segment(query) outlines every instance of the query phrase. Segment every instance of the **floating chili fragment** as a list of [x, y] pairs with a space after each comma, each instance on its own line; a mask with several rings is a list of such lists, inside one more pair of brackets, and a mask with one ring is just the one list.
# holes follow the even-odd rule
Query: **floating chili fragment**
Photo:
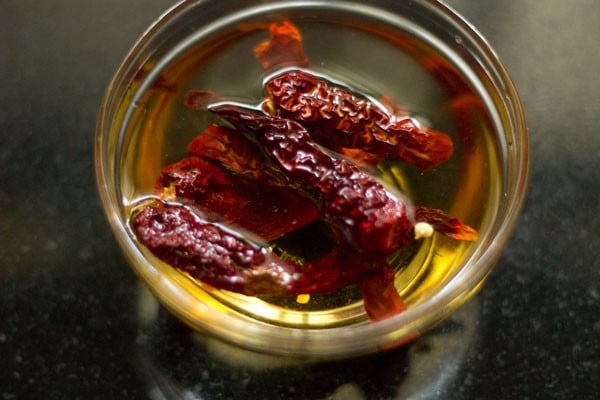
[[254, 48], [254, 53], [265, 71], [275, 67], [281, 68], [287, 66], [303, 67], [308, 65], [308, 59], [304, 52], [302, 41], [302, 37], [297, 27], [289, 21], [284, 21], [270, 24], [269, 28], [270, 34], [270, 39], [261, 43]]
[[365, 310], [370, 320], [375, 321], [388, 318], [405, 310], [406, 306], [403, 301], [394, 285], [394, 280], [395, 276], [394, 271], [389, 265], [385, 265], [384, 267], [362, 275], [361, 279], [358, 283], [364, 303]]
[[[167, 92], [176, 92], [176, 85], [172, 83], [167, 80], [164, 75], [158, 75], [150, 86], [151, 89], [164, 91]], [[153, 65], [146, 64], [140, 69], [137, 72], [133, 78], [133, 82], [142, 82], [148, 75], [153, 66]]]

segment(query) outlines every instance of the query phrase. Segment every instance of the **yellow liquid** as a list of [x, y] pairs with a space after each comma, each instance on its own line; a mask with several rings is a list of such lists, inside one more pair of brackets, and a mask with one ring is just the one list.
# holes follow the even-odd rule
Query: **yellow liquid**
[[[433, 128], [449, 134], [454, 142], [455, 152], [451, 160], [424, 172], [400, 162], [386, 160], [372, 174], [392, 190], [401, 193], [411, 204], [441, 209], [483, 233], [489, 229], [501, 197], [501, 157], [493, 126], [482, 99], [453, 63], [435, 49], [399, 30], [386, 30], [375, 25], [358, 26], [342, 18], [335, 24], [320, 22], [318, 18], [308, 21], [294, 21], [303, 34], [305, 50], [314, 70], [374, 98], [387, 96]], [[251, 49], [268, 36], [264, 30], [248, 28], [254, 26], [249, 22], [242, 30], [237, 24], [213, 34], [200, 45], [192, 46], [172, 60], [156, 75], [137, 74], [139, 79], [132, 82], [129, 94], [131, 103], [127, 105], [130, 117], [125, 129], [119, 179], [119, 185], [126, 215], [145, 197], [153, 194], [153, 188], [162, 168], [185, 157], [187, 144], [214, 119], [208, 113], [190, 110], [183, 106], [183, 97], [191, 89], [209, 89], [221, 96], [255, 105], [262, 100], [264, 74]], [[214, 289], [194, 280], [163, 263], [141, 248], [161, 273], [197, 297], [200, 304], [277, 325], [319, 328], [368, 322], [358, 290], [353, 285], [332, 294], [295, 298], [254, 298]], [[424, 301], [455, 276], [474, 249], [474, 243], [457, 241], [435, 234], [432, 238], [414, 242], [389, 259], [396, 270], [396, 287], [409, 308]], [[318, 231], [308, 228], [304, 237], [319, 242]], [[150, 59], [145, 69], [151, 71], [155, 61]], [[367, 55], [356, 49], [368, 49]]]

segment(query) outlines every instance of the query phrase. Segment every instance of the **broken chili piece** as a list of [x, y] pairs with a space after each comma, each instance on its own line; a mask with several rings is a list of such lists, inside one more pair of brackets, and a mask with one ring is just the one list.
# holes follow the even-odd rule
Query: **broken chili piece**
[[441, 210], [422, 207], [414, 207], [416, 223], [424, 222], [430, 225], [437, 232], [457, 240], [470, 241], [475, 241], [478, 237], [478, 232], [471, 227], [463, 223], [458, 219], [449, 216]]
[[268, 70], [274, 67], [281, 68], [287, 66], [301, 67], [308, 66], [308, 59], [304, 52], [302, 41], [302, 37], [297, 27], [289, 21], [282, 21], [284, 22], [270, 24], [269, 28], [270, 34], [270, 39], [261, 43], [254, 48], [254, 53], [264, 70]]
[[370, 320], [375, 321], [385, 319], [405, 310], [406, 306], [399, 294], [394, 284], [395, 276], [393, 268], [387, 264], [382, 267], [362, 275], [358, 284], [364, 303], [364, 308]]

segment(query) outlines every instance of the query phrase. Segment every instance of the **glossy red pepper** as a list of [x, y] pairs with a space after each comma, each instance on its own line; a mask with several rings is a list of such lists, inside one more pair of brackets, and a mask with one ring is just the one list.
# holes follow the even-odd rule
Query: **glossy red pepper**
[[[302, 37], [297, 27], [288, 20], [269, 25], [270, 38], [255, 47], [254, 52], [257, 59], [266, 71], [291, 67], [296, 67], [291, 71], [287, 71], [269, 80], [265, 86], [267, 100], [263, 105], [265, 111], [308, 124], [314, 139], [330, 147], [356, 156], [356, 151], [360, 151], [359, 158], [372, 163], [382, 157], [398, 158], [415, 165], [421, 169], [427, 169], [445, 161], [453, 154], [453, 143], [446, 134], [423, 126], [384, 96], [380, 102], [374, 102], [365, 97], [353, 93], [342, 87], [330, 84], [307, 70], [298, 69], [309, 66], [308, 58], [303, 49]], [[352, 153], [346, 149], [356, 149]]]
[[210, 211], [212, 215], [225, 223], [237, 226], [249, 231], [267, 241], [271, 241], [285, 234], [298, 229], [318, 219], [318, 212], [311, 201], [303, 197], [268, 174], [258, 147], [238, 132], [226, 127], [211, 124], [188, 145], [188, 153], [192, 156], [177, 163], [164, 168], [156, 184], [157, 193], [163, 197], [194, 205], [198, 209]]
[[194, 278], [218, 288], [249, 295], [272, 294], [289, 295], [294, 293], [294, 285], [298, 284], [299, 270], [295, 264], [284, 261], [263, 247], [256, 246], [231, 233], [227, 232], [216, 225], [203, 220], [197, 215], [182, 205], [169, 205], [161, 202], [156, 205], [144, 207], [133, 219], [132, 226], [138, 239], [142, 243], [156, 256], [173, 267], [187, 273]]
[[[331, 292], [358, 281], [363, 274], [378, 277], [377, 263], [361, 257], [356, 257], [355, 251], [342, 246], [337, 247], [322, 257], [309, 261], [302, 265], [283, 259], [265, 247], [252, 242], [230, 230], [205, 220], [185, 206], [157, 201], [156, 204], [143, 207], [133, 218], [132, 227], [139, 241], [151, 251], [156, 257], [192, 277], [217, 288], [253, 296], [260, 295], [281, 295], [286, 296], [302, 294]], [[383, 303], [378, 302], [377, 309], [373, 310], [373, 317], [382, 316]], [[399, 303], [388, 304], [387, 311]]]
[[250, 132], [262, 145], [274, 166], [288, 183], [297, 190], [306, 193], [315, 203], [321, 214], [322, 218], [341, 230], [351, 242], [365, 251], [379, 251], [388, 254], [398, 249], [413, 239], [413, 226], [406, 212], [406, 206], [402, 201], [389, 193], [380, 183], [347, 160], [335, 158], [321, 150], [310, 138], [308, 131], [301, 125], [295, 121], [258, 114], [242, 110], [234, 106], [224, 104], [211, 107], [210, 110], [224, 118], [241, 131]]

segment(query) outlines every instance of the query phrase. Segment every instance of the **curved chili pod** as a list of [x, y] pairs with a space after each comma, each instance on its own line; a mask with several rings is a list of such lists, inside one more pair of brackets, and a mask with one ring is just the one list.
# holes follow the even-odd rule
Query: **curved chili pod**
[[308, 131], [301, 125], [295, 121], [252, 113], [227, 104], [218, 104], [208, 108], [233, 124], [240, 131], [249, 132], [254, 135], [283, 177], [293, 186], [313, 199], [323, 218], [341, 230], [349, 240], [363, 250], [390, 253], [400, 248], [414, 238], [412, 224], [407, 215], [405, 204], [399, 199], [391, 195], [380, 183], [351, 163], [343, 159], [334, 158], [320, 149], [310, 138]]
[[[207, 222], [183, 205], [171, 204], [160, 201], [153, 205], [145, 206], [132, 218], [132, 227], [139, 242], [145, 246], [160, 260], [200, 281], [208, 284], [216, 288], [253, 296], [260, 295], [280, 295], [284, 296], [330, 292], [357, 281], [366, 273], [373, 274], [379, 264], [358, 255], [343, 244], [322, 257], [308, 262], [301, 266], [281, 258], [267, 249], [246, 241], [214, 224]], [[378, 299], [378, 293], [367, 292], [372, 304], [377, 305], [372, 315], [380, 315], [382, 299]]]
[[144, 207], [133, 219], [132, 226], [138, 240], [144, 245], [157, 257], [175, 268], [187, 273], [194, 278], [218, 288], [249, 295], [274, 294], [289, 295], [294, 293], [301, 277], [297, 266], [281, 259], [266, 249], [252, 245], [210, 223], [206, 222], [183, 206], [160, 203], [158, 205]]
[[395, 115], [389, 110], [367, 99], [356, 96], [343, 88], [331, 85], [312, 74], [302, 70], [292, 70], [275, 77], [267, 82], [265, 88], [267, 100], [264, 106], [267, 110], [274, 108], [280, 116], [302, 122], [308, 125], [315, 140], [328, 146], [337, 147], [355, 148], [374, 153], [380, 156], [398, 158], [415, 165], [421, 169], [427, 169], [445, 161], [453, 154], [453, 145], [451, 139], [444, 133], [420, 126], [416, 120], [405, 115]]

